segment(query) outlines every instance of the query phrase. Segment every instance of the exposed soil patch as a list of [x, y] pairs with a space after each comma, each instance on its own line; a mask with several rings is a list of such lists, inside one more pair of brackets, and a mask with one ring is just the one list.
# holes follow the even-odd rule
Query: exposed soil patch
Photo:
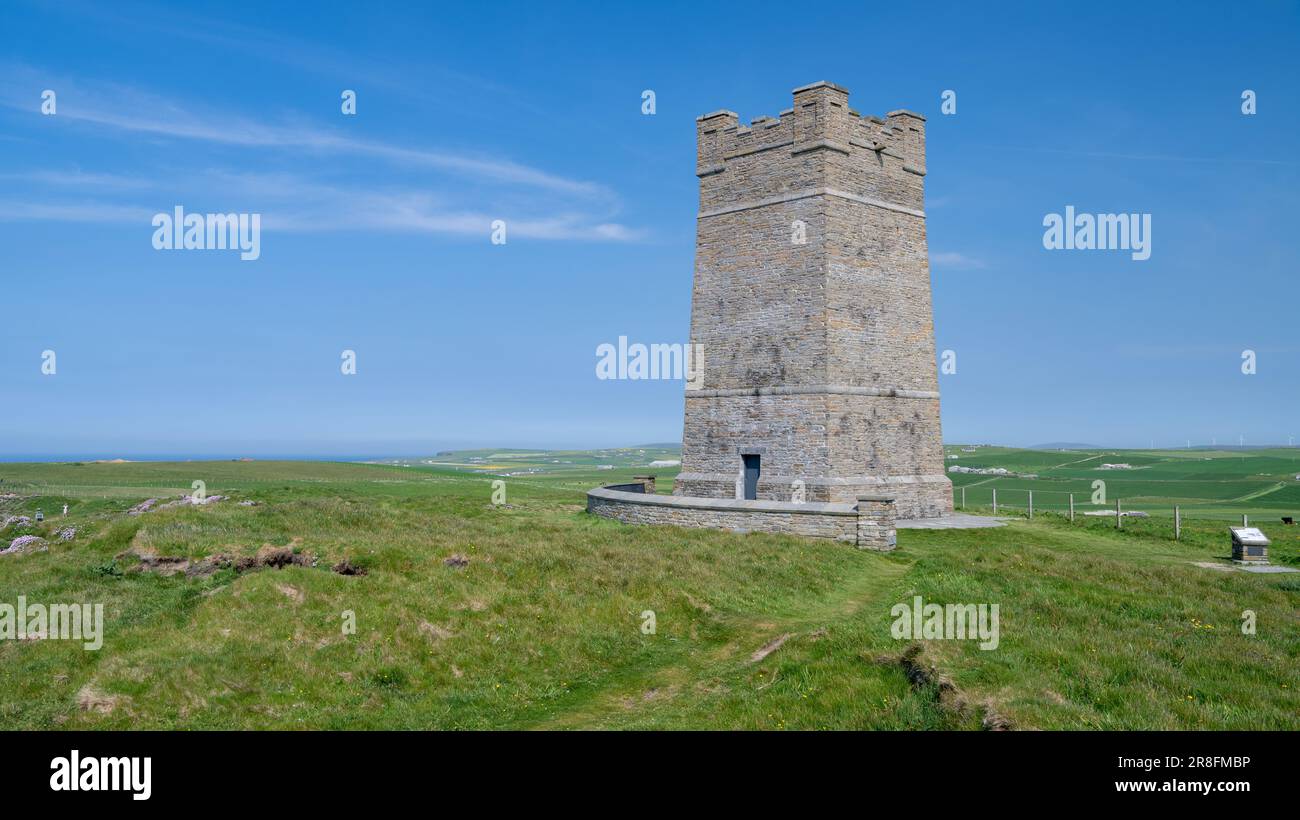
[[332, 566], [332, 571], [336, 573], [347, 576], [363, 576], [368, 574], [368, 570], [364, 567], [353, 564], [349, 558], [344, 557], [341, 561]]
[[142, 572], [151, 572], [166, 577], [188, 570], [191, 562], [185, 558], [177, 556], [165, 556], [148, 555], [139, 557], [139, 563], [135, 570]]
[[[319, 560], [309, 552], [294, 552], [293, 546], [275, 546], [267, 544], [261, 547], [255, 555], [235, 557], [224, 553], [218, 553], [199, 559], [190, 559], [179, 556], [161, 556], [150, 553], [142, 553], [133, 548], [118, 554], [117, 558], [136, 557], [139, 563], [129, 571], [151, 572], [164, 576], [169, 576], [182, 573], [191, 578], [207, 577], [222, 569], [233, 568], [240, 573], [266, 568], [279, 569], [290, 566], [316, 567]], [[292, 543], [295, 547], [302, 539], [295, 538]]]
[[996, 712], [990, 704], [983, 704], [984, 714], [982, 721], [982, 726], [985, 730], [992, 731], [1010, 731], [1016, 729], [1010, 719]]
[[659, 700], [674, 698], [680, 689], [677, 685], [671, 685], [663, 689], [652, 687], [642, 692], [640, 696], [630, 695], [620, 698], [619, 703], [625, 709], [630, 709]]
[[697, 600], [689, 592], [683, 592], [683, 594], [689, 604], [695, 609], [703, 613], [707, 614], [712, 612], [712, 607], [706, 602]]
[[313, 567], [317, 565], [317, 558], [310, 553], [303, 552], [295, 553], [289, 547], [271, 547], [263, 546], [252, 559], [243, 558], [243, 565], [236, 563], [236, 569], [242, 571], [247, 569], [266, 568], [280, 569], [289, 566]]
[[231, 566], [233, 562], [229, 556], [222, 554], [218, 554], [194, 561], [189, 562], [184, 570], [187, 577], [196, 578], [202, 578], [210, 576], [220, 570]]
[[913, 689], [920, 691], [931, 690], [937, 704], [945, 710], [960, 717], [971, 715], [973, 709], [978, 709], [984, 730], [1005, 731], [1015, 728], [1010, 720], [997, 712], [987, 703], [972, 705], [966, 695], [960, 691], [949, 677], [943, 674], [932, 664], [926, 663], [921, 657], [924, 647], [920, 644], [913, 644], [899, 657], [883, 656], [875, 657], [875, 662], [885, 665], [898, 665], [903, 669]]
[[432, 642], [436, 643], [449, 638], [454, 637], [454, 633], [449, 629], [430, 623], [426, 621], [422, 621], [419, 626], [419, 631], [423, 634], [429, 637]]
[[455, 568], [462, 568], [468, 565], [470, 562], [468, 557], [462, 554], [457, 553], [445, 559], [443, 563], [447, 566]]
[[278, 569], [294, 564], [295, 555], [292, 549], [286, 546], [278, 547], [270, 545], [263, 545], [254, 556], [243, 556], [236, 563], [236, 569], [240, 571], [262, 567], [267, 567]]
[[78, 693], [76, 697], [77, 706], [81, 711], [90, 712], [106, 715], [110, 714], [123, 703], [124, 697], [116, 695], [109, 695], [96, 689], [91, 684], [87, 684]]
[[301, 537], [294, 537], [288, 546], [279, 546], [264, 544], [253, 557], [245, 556], [235, 561], [235, 569], [241, 572], [266, 567], [266, 568], [281, 569], [287, 566], [315, 567], [318, 562], [317, 558], [309, 552], [297, 551], [302, 541]]

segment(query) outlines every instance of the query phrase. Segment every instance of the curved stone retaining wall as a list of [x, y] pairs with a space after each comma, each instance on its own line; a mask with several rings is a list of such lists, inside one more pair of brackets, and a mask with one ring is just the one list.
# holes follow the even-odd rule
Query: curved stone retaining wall
[[863, 496], [858, 502], [804, 503], [657, 495], [628, 491], [613, 485], [590, 490], [587, 495], [588, 513], [630, 524], [661, 525], [779, 533], [836, 540], [867, 548], [885, 550], [893, 549], [895, 543], [894, 504], [892, 497]]

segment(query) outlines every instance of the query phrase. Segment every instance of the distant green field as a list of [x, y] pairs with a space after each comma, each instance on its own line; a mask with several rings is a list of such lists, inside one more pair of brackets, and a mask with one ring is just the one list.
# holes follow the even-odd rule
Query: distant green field
[[[1066, 510], [1073, 493], [1077, 512], [1093, 509], [1094, 481], [1105, 482], [1105, 506], [1111, 509], [1118, 498], [1126, 508], [1170, 519], [1177, 504], [1185, 517], [1238, 521], [1243, 514], [1261, 521], [1278, 521], [1283, 515], [1300, 519], [1300, 449], [1146, 451], [1142, 450], [1048, 451], [983, 446], [965, 453], [966, 445], [947, 445], [946, 467], [1003, 468], [1016, 475], [1002, 476], [951, 473], [955, 505], [960, 506], [964, 487], [967, 509], [991, 508], [995, 488], [1000, 510], [1026, 510], [1031, 490], [1036, 510]], [[488, 487], [493, 480], [522, 481], [558, 492], [580, 492], [597, 484], [624, 482], [637, 475], [655, 474], [660, 493], [669, 493], [680, 466], [653, 462], [679, 462], [681, 449], [668, 444], [591, 451], [558, 451], [493, 449], [458, 451], [416, 458], [384, 460], [370, 466], [396, 469], [390, 481], [400, 481], [402, 470], [417, 475], [440, 473], [481, 478]], [[40, 465], [26, 480], [69, 497], [133, 497], [139, 488], [174, 494], [189, 492], [196, 470], [184, 462], [172, 463], [100, 463]], [[259, 462], [255, 479], [242, 462], [202, 462], [207, 481], [214, 486], [226, 482], [244, 489], [268, 488], [285, 481], [329, 482], [350, 472], [347, 465], [328, 462]], [[1130, 464], [1131, 470], [1100, 470], [1102, 463]]]
[[[1000, 509], [1027, 509], [1031, 490], [1036, 510], [1066, 510], [1073, 493], [1077, 512], [1093, 509], [1094, 482], [1104, 482], [1105, 507], [1112, 507], [1118, 498], [1126, 509], [1144, 511], [1154, 516], [1173, 518], [1173, 507], [1178, 504], [1184, 517], [1238, 521], [1242, 515], [1278, 523], [1282, 516], [1300, 517], [1300, 448], [1245, 450], [1093, 450], [1043, 451], [981, 446], [968, 453], [969, 446], [945, 445], [946, 467], [1003, 468], [1017, 475], [995, 476], [949, 472], [959, 507], [964, 487], [967, 508], [991, 508], [995, 489]], [[1132, 469], [1102, 469], [1101, 464], [1127, 464]]]
[[[480, 476], [489, 482], [495, 479], [510, 480], [527, 479], [532, 485], [567, 492], [582, 491], [601, 484], [626, 482], [639, 475], [656, 475], [659, 493], [670, 493], [674, 479], [680, 470], [680, 446], [663, 444], [599, 450], [528, 450], [494, 449], [452, 451], [428, 457], [405, 459], [388, 459], [375, 463], [418, 470], [449, 470], [458, 474]], [[657, 461], [673, 463], [652, 466]]]

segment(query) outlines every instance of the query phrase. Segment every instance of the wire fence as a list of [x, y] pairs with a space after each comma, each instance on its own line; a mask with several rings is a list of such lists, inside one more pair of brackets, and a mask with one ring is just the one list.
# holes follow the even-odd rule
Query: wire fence
[[[954, 509], [959, 510], [991, 510], [994, 514], [1021, 515], [1031, 519], [1044, 513], [1064, 516], [1071, 521], [1084, 516], [1113, 520], [1116, 529], [1123, 529], [1126, 519], [1171, 518], [1174, 538], [1181, 538], [1183, 518], [1240, 520], [1242, 526], [1249, 526], [1252, 512], [1231, 509], [1237, 504], [1224, 500], [1209, 500], [1189, 503], [1140, 497], [1128, 500], [1118, 497], [1106, 497], [1104, 493], [1004, 488], [977, 485], [954, 488]], [[1279, 522], [1290, 525], [1294, 523], [1293, 517], [1279, 514]], [[1257, 518], [1276, 511], [1253, 510]]]

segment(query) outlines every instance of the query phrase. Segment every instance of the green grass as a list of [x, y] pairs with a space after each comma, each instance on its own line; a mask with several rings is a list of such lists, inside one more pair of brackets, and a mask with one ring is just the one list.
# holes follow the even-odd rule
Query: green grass
[[[0, 602], [104, 603], [105, 646], [93, 653], [70, 641], [0, 641], [0, 728], [790, 728], [903, 729], [977, 728], [994, 716], [1020, 728], [1300, 728], [1300, 584], [1295, 579], [1195, 567], [1226, 552], [1222, 523], [1189, 521], [1183, 542], [1173, 542], [1155, 520], [1133, 522], [1117, 533], [1111, 522], [1044, 516], [991, 530], [903, 531], [893, 554], [863, 553], [843, 545], [781, 536], [625, 526], [584, 514], [583, 489], [645, 471], [637, 457], [604, 472], [602, 457], [552, 473], [507, 478], [507, 507], [490, 505], [492, 476], [453, 467], [274, 462], [48, 465], [0, 465], [3, 515], [43, 508], [50, 520], [3, 537], [76, 525], [78, 537], [42, 552], [0, 556]], [[956, 685], [963, 709], [932, 683], [913, 686], [898, 659], [910, 644], [890, 638], [890, 607], [915, 595], [932, 602], [1000, 604], [1001, 644], [989, 653], [968, 642], [927, 641], [920, 659]], [[137, 553], [174, 556], [251, 555], [264, 545], [289, 546], [318, 557], [318, 566], [168, 577], [137, 571]], [[196, 478], [230, 502], [126, 516], [126, 508], [149, 496], [185, 493]], [[1300, 542], [1272, 530], [1275, 560], [1300, 565]], [[345, 557], [368, 568], [365, 576], [339, 576], [327, 567]], [[1244, 609], [1257, 612], [1258, 634], [1244, 636], [1238, 627]], [[757, 662], [753, 653], [784, 635], [785, 643]], [[656, 613], [656, 634], [641, 632], [645, 610]], [[356, 634], [343, 634], [343, 612], [355, 613]], [[454, 553], [470, 559], [463, 569], [443, 563]]]
[[[1002, 477], [973, 474], [950, 474], [958, 503], [964, 486], [968, 507], [989, 507], [996, 488], [1000, 507], [1026, 509], [1029, 491], [1033, 491], [1035, 509], [1067, 510], [1072, 493], [1078, 510], [1095, 509], [1091, 502], [1094, 481], [1104, 481], [1106, 506], [1112, 507], [1116, 498], [1123, 500], [1126, 507], [1170, 519], [1177, 504], [1184, 517], [1239, 521], [1241, 514], [1276, 523], [1283, 516], [1300, 517], [1300, 447], [1250, 450], [1093, 450], [1045, 451], [981, 446], [973, 452], [963, 452], [963, 446], [946, 446], [947, 465], [980, 468], [1001, 467], [1019, 475]], [[1132, 470], [1102, 470], [1102, 463], [1127, 463]]]

